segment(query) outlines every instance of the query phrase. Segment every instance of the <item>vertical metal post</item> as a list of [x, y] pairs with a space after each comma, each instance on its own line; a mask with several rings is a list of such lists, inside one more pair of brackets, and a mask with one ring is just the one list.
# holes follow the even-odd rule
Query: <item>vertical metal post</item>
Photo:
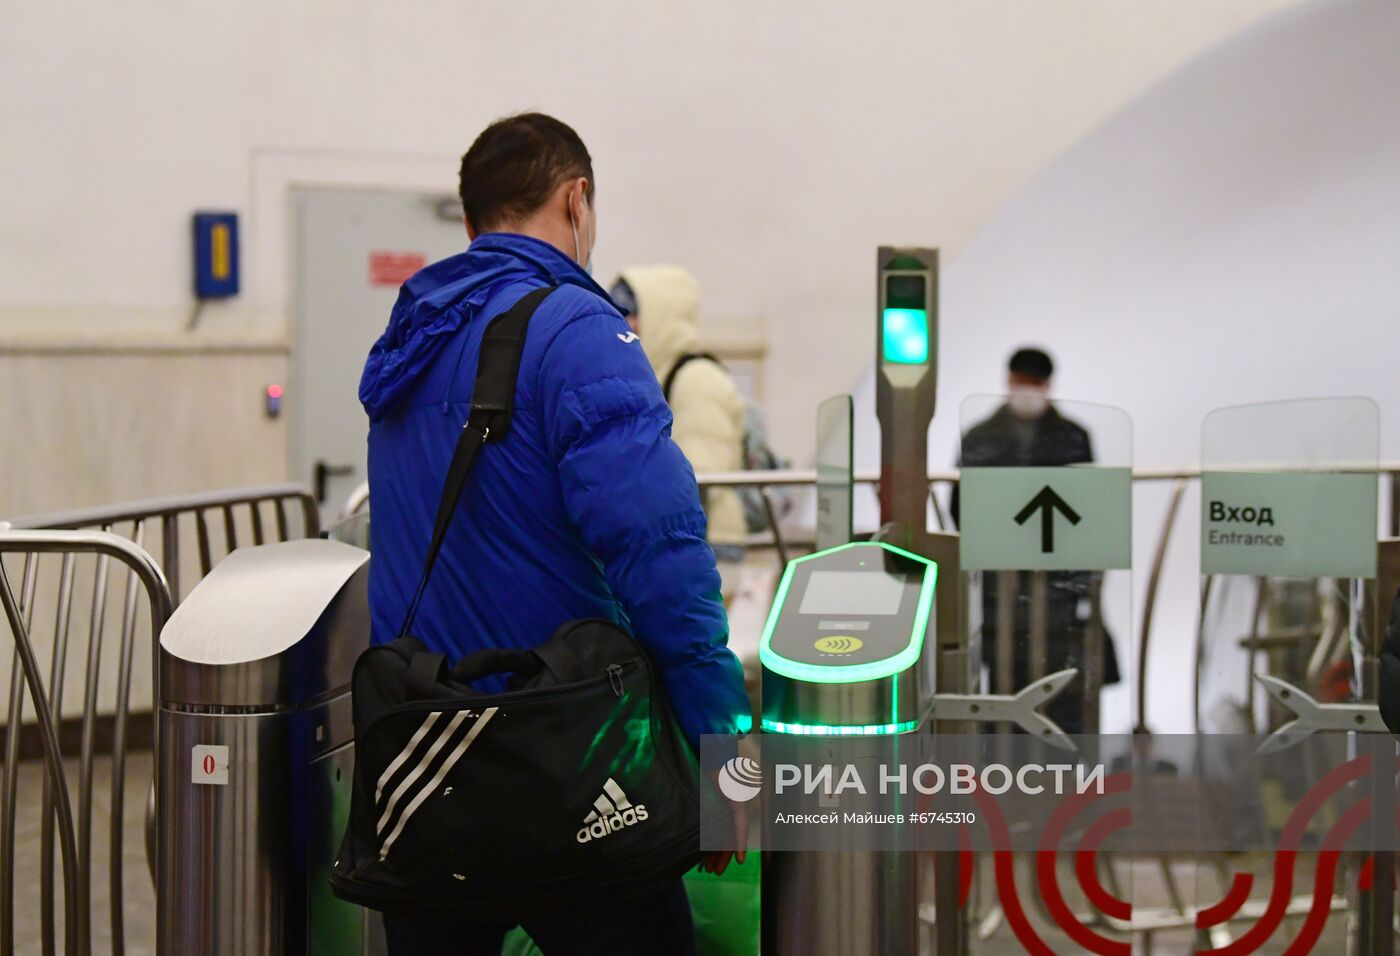
[[1390, 473], [1390, 507], [1389, 536], [1393, 538], [1400, 538], [1400, 471]]
[[778, 555], [780, 571], [785, 568], [788, 562], [788, 551], [778, 517], [767, 485], [759, 487], [760, 496], [763, 503], [767, 522], [774, 537], [774, 543]]
[[1029, 602], [1029, 677], [1032, 682], [1046, 676], [1049, 638], [1048, 607], [1048, 579], [1045, 571], [1033, 571], [1029, 573], [1030, 579]]
[[[58, 707], [50, 705], [43, 686], [38, 662], [29, 639], [24, 613], [12, 593], [4, 568], [0, 563], [0, 600], [11, 631], [38, 724], [46, 772], [44, 780], [44, 823], [51, 828], [56, 823], [64, 896], [64, 952], [85, 956], [89, 953], [89, 941], [81, 931], [79, 912], [88, 903], [78, 884], [76, 840], [70, 799], [62, 765], [57, 733]], [[52, 847], [53, 835], [49, 829], [49, 839], [42, 848], [47, 865], [40, 877], [47, 883], [48, 917], [43, 923], [42, 945], [47, 951], [55, 949], [55, 928], [53, 924]], [[51, 688], [62, 686], [57, 682], [51, 682]], [[65, 580], [71, 581], [65, 567]]]
[[236, 522], [233, 507], [229, 505], [223, 505], [222, 512], [224, 521], [225, 549], [226, 554], [238, 548], [238, 540]]
[[[141, 581], [133, 569], [128, 569], [128, 581], [124, 599], [118, 659], [117, 693], [113, 719], [111, 787], [111, 818], [114, 822], [109, 831], [109, 906], [113, 956], [123, 956], [125, 946], [123, 872], [123, 827], [125, 800], [125, 777], [127, 754], [126, 738], [136, 629], [137, 603]], [[145, 520], [137, 520], [133, 526], [132, 541], [138, 549], [144, 544]], [[159, 623], [152, 623], [153, 632], [159, 634]]]
[[1015, 683], [1014, 672], [1014, 661], [1016, 650], [1013, 645], [1015, 632], [1014, 619], [1016, 597], [1019, 591], [1019, 572], [1010, 570], [982, 571], [984, 581], [996, 580], [996, 618], [995, 623], [996, 645], [994, 680], [992, 692], [996, 694], [1012, 694], [1019, 690]]
[[[955, 691], [944, 676], [946, 653], [952, 652], [956, 662], [965, 657], [965, 637], [961, 629], [956, 536], [929, 533], [928, 430], [936, 407], [939, 325], [939, 252], [933, 248], [880, 247], [877, 253], [876, 321], [875, 325], [876, 407], [881, 430], [881, 474], [879, 487], [881, 524], [894, 528], [886, 540], [936, 560], [940, 567], [935, 610], [935, 640], [928, 644], [934, 655], [939, 690]], [[966, 668], [954, 663], [953, 673], [961, 675]], [[962, 681], [957, 681], [956, 692], [967, 692]]]
[[249, 503], [253, 542], [254, 545], [261, 545], [265, 543], [265, 537], [263, 527], [261, 509], [261, 503], [258, 501], [253, 501]]
[[[938, 308], [939, 257], [937, 249], [880, 247], [877, 254], [876, 407], [881, 429], [880, 511], [882, 524], [895, 528], [891, 541], [934, 560], [939, 564], [933, 640], [926, 643], [932, 656], [922, 669], [933, 672], [934, 690], [966, 694], [970, 689], [967, 645], [960, 607], [961, 578], [956, 535], [929, 533], [928, 431], [936, 406], [939, 313]], [[965, 951], [967, 939], [958, 897], [958, 851], [935, 853], [934, 878], [936, 952], [942, 956], [955, 956]], [[901, 350], [891, 319], [916, 318], [921, 311], [925, 321], [926, 347]], [[912, 879], [918, 879], [913, 854], [907, 854]], [[888, 918], [904, 918], [904, 914], [890, 914]]]
[[[61, 565], [49, 682], [49, 705], [53, 715], [53, 734], [57, 742], [58, 723], [63, 713], [63, 701], [75, 571], [73, 554], [63, 554]], [[54, 862], [53, 855], [55, 800], [57, 796], [53, 782], [46, 778], [43, 786], [40, 834], [40, 921], [44, 956], [54, 956], [56, 951]], [[77, 871], [75, 850], [73, 874], [65, 876], [65, 912], [79, 913], [86, 905], [86, 895]], [[75, 915], [72, 932], [65, 936], [65, 950], [82, 943], [80, 916]], [[72, 824], [72, 810], [67, 808], [68, 823]], [[66, 784], [62, 798], [67, 799]], [[61, 760], [61, 754], [56, 751], [56, 759]], [[37, 711], [39, 701], [34, 699]]]
[[[180, 579], [179, 512], [170, 512], [161, 516], [162, 536], [162, 567], [166, 574], [173, 603], [178, 606], [181, 599]], [[159, 670], [158, 665], [152, 665], [157, 679]]]
[[[958, 535], [940, 533], [925, 535], [924, 553], [938, 564], [939, 572], [936, 594], [934, 645], [937, 653], [936, 692], [963, 694], [971, 692], [972, 667], [967, 639], [966, 623], [961, 613], [961, 579]], [[935, 953], [939, 956], [960, 956], [968, 951], [969, 935], [966, 912], [960, 904], [960, 850], [946, 850], [933, 853], [935, 924]], [[952, 733], [975, 733], [975, 724], [953, 723], [939, 726], [942, 730]]]
[[[16, 824], [20, 746], [20, 734], [17, 730], [23, 723], [24, 700], [23, 696], [25, 672], [22, 659], [22, 651], [17, 642], [12, 659], [11, 684], [5, 740], [3, 781], [0, 785], [0, 955], [14, 956], [14, 895], [16, 871]], [[38, 575], [38, 554], [25, 554], [21, 592], [22, 625], [27, 631], [32, 623], [36, 582]], [[0, 563], [0, 577], [5, 574], [4, 566]]]
[[[99, 555], [95, 563], [88, 635], [88, 655], [85, 673], [84, 702], [82, 715], [78, 796], [76, 824], [77, 831], [78, 877], [84, 898], [91, 899], [94, 765], [96, 746], [96, 726], [100, 670], [106, 607], [107, 581], [110, 559], [108, 555]], [[81, 935], [86, 939], [90, 933], [91, 913], [86, 911], [79, 914]]]
[[[1372, 743], [1373, 761], [1371, 791], [1372, 806], [1380, 809], [1371, 816], [1376, 830], [1374, 846], [1378, 848], [1372, 855], [1372, 890], [1361, 899], [1360, 922], [1362, 951], [1371, 956], [1394, 956], [1394, 938], [1395, 896], [1397, 885], [1395, 865], [1396, 826], [1392, 809], [1396, 802], [1395, 743], [1387, 736]], [[1400, 540], [1387, 540], [1378, 543], [1377, 579], [1367, 588], [1365, 612], [1361, 619], [1369, 630], [1364, 648], [1360, 699], [1377, 701], [1379, 689], [1379, 658], [1393, 597], [1400, 588]], [[1392, 519], [1396, 518], [1393, 500]], [[1393, 491], [1400, 491], [1394, 484]]]
[[[939, 253], [936, 249], [880, 247], [877, 257], [877, 317], [876, 328], [877, 414], [881, 427], [881, 472], [880, 489], [881, 523], [897, 523], [905, 529], [906, 543], [912, 545], [925, 533], [928, 504], [928, 430], [936, 405]], [[887, 345], [886, 310], [894, 308], [901, 290], [892, 284], [907, 280], [911, 295], [921, 294], [926, 323], [927, 349], [922, 361], [893, 361]]]
[[1105, 669], [1105, 638], [1101, 607], [1103, 583], [1103, 575], [1094, 575], [1092, 579], [1090, 602], [1090, 615], [1083, 637], [1084, 645], [1082, 659], [1081, 684], [1083, 700], [1081, 733], [1096, 734], [1101, 733], [1100, 718], [1101, 700]]
[[207, 521], [204, 509], [196, 509], [194, 513], [196, 529], [197, 546], [200, 564], [200, 573], [201, 579], [208, 575], [213, 565], [212, 554]]
[[1154, 556], [1144, 601], [1137, 673], [1137, 716], [1134, 733], [1145, 733], [1147, 729], [1147, 664], [1150, 654], [1150, 643], [1155, 607], [1168, 547], [1170, 543], [1175, 523], [1187, 486], [1187, 480], [1179, 477], [1174, 480], [1167, 512]]

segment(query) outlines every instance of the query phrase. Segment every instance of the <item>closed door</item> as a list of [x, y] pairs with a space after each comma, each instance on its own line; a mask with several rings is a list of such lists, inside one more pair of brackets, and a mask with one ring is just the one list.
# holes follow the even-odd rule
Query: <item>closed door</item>
[[308, 482], [319, 497], [323, 522], [334, 521], [351, 492], [366, 478], [367, 420], [358, 399], [358, 382], [370, 347], [383, 331], [402, 282], [422, 266], [463, 250], [468, 243], [456, 197], [395, 190], [336, 188], [296, 188], [295, 192], [296, 306], [293, 358], [285, 403], [289, 416], [290, 456], [294, 480]]

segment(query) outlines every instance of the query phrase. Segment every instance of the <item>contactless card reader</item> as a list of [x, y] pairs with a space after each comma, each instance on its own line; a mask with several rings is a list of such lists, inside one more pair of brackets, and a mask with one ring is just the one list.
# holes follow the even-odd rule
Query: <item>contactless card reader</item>
[[759, 656], [762, 667], [762, 730], [775, 733], [830, 736], [896, 734], [914, 730], [922, 718], [917, 675], [934, 599], [937, 564], [886, 543], [852, 543], [794, 560], [787, 567], [761, 640]]

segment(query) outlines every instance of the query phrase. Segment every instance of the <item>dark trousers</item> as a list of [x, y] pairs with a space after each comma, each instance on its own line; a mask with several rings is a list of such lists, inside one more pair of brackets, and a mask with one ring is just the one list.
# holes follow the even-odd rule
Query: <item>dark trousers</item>
[[[614, 907], [581, 914], [530, 919], [520, 924], [546, 956], [594, 956], [604, 953], [614, 956], [695, 956], [694, 933], [689, 902], [682, 881], [678, 877], [653, 897], [629, 900]], [[505, 935], [513, 928], [509, 925], [471, 924], [448, 920], [427, 921], [388, 917], [384, 919], [389, 956], [499, 956]]]

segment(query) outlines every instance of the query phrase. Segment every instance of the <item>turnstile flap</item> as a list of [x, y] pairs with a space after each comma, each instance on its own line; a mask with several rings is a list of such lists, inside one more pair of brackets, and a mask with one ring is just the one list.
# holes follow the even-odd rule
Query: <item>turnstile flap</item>
[[369, 644], [370, 628], [367, 594], [368, 552], [340, 542], [310, 539], [235, 550], [195, 587], [172, 615], [161, 634], [160, 693], [162, 703], [196, 706], [282, 708], [301, 705], [348, 684], [355, 658]]

